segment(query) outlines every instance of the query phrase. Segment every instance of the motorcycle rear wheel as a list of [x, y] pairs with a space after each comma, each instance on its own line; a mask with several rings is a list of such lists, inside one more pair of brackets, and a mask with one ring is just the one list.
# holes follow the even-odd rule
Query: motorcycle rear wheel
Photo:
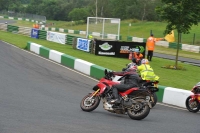
[[82, 100], [80, 104], [80, 106], [83, 111], [90, 112], [96, 109], [98, 106], [100, 102], [100, 98], [98, 96], [94, 96], [94, 97], [90, 99], [91, 93], [87, 95], [86, 95]]
[[150, 111], [150, 107], [148, 105], [144, 105], [144, 103], [141, 103], [145, 101], [144, 99], [137, 99], [135, 100], [139, 103], [136, 105], [134, 105], [134, 108], [128, 109], [127, 112], [128, 116], [132, 119], [137, 120], [141, 120], [148, 116], [148, 115]]
[[192, 98], [190, 95], [189, 98], [188, 96], [185, 103], [186, 105], [186, 109], [187, 107], [188, 111], [195, 113], [199, 111], [200, 109], [200, 102], [199, 104], [198, 100], [194, 99], [196, 100], [192, 101], [191, 102]]
[[157, 97], [156, 93], [153, 93], [154, 102], [152, 103], [152, 107], [154, 107], [156, 105], [157, 101]]

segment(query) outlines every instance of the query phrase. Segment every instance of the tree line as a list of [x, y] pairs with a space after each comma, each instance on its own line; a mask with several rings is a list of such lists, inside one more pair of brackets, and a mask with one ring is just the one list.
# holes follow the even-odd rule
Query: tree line
[[19, 13], [27, 13], [41, 15], [46, 16], [47, 19], [52, 20], [73, 21], [82, 20], [86, 20], [87, 16], [94, 17], [102, 17], [111, 18], [130, 19], [134, 19], [152, 21], [157, 21], [158, 17], [155, 11], [156, 6], [158, 6], [162, 5], [162, 4], [161, 0], [0, 0], [0, 9], [2, 10], [11, 11]]

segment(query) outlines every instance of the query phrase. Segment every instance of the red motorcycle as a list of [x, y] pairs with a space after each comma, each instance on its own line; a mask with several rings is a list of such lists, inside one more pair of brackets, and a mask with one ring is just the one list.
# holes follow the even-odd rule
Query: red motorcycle
[[191, 91], [193, 94], [187, 97], [185, 104], [186, 104], [186, 109], [187, 107], [188, 111], [195, 113], [199, 111], [200, 109], [200, 82], [198, 83], [193, 87]]
[[151, 102], [153, 102], [153, 98], [151, 94], [147, 88], [151, 86], [148, 86], [153, 83], [149, 83], [146, 88], [137, 88], [139, 87], [132, 88], [123, 92], [119, 92], [120, 100], [120, 104], [111, 104], [109, 101], [113, 99], [112, 92], [112, 85], [117, 84], [119, 84], [119, 82], [112, 81], [112, 76], [106, 69], [105, 71], [105, 77], [101, 78], [97, 85], [93, 87], [94, 92], [90, 93], [83, 98], [80, 104], [81, 109], [84, 111], [89, 112], [95, 110], [98, 106], [102, 98], [102, 100], [104, 109], [112, 113], [123, 114], [127, 114], [131, 119], [138, 120], [144, 119], [149, 113], [150, 112], [150, 108], [152, 108]]

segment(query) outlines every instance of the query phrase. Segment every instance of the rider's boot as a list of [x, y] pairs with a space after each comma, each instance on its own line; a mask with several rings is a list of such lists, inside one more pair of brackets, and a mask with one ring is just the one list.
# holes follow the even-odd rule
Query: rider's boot
[[109, 102], [112, 104], [119, 104], [120, 102], [120, 101], [117, 88], [113, 88], [113, 95], [114, 99], [113, 99]]
[[120, 104], [120, 100], [121, 101], [118, 94], [113, 97], [116, 99], [113, 99], [109, 102], [112, 104]]
[[115, 104], [119, 104], [120, 103], [120, 99], [118, 98], [116, 99], [114, 99], [110, 101], [110, 103]]

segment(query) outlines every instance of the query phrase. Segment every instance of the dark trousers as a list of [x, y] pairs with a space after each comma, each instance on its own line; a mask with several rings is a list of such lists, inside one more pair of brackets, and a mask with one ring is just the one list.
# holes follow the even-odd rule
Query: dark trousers
[[147, 58], [150, 62], [152, 59], [153, 55], [153, 51], [148, 50]]
[[118, 85], [114, 85], [112, 86], [113, 90], [113, 95], [114, 99], [119, 99], [118, 91], [122, 92], [127, 90], [133, 87], [137, 87], [137, 85], [131, 84], [116, 84]]

